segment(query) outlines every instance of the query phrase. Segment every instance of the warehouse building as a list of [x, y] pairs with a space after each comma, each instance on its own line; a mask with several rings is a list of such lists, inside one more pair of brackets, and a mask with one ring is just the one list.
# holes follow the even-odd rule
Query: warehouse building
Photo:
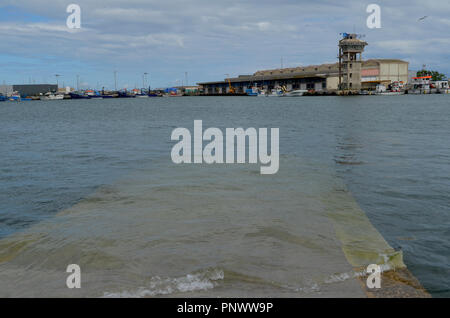
[[58, 90], [58, 86], [54, 84], [26, 84], [22, 85], [13, 85], [13, 91], [17, 91], [22, 97], [31, 96], [36, 96], [50, 92], [55, 92]]
[[20, 85], [0, 85], [0, 93], [4, 95], [10, 95], [14, 92], [18, 92], [22, 97], [31, 96], [38, 96], [50, 92], [56, 92], [58, 88], [56, 84], [24, 84]]
[[373, 59], [364, 62], [362, 68], [361, 72], [361, 76], [362, 88], [366, 90], [375, 90], [378, 84], [383, 84], [387, 86], [393, 82], [402, 82], [406, 84], [409, 82], [409, 63], [401, 60], [391, 59]]
[[283, 86], [288, 90], [302, 89], [307, 90], [323, 91], [337, 89], [338, 77], [339, 71], [337, 62], [336, 64], [329, 64], [292, 68], [267, 70], [259, 71], [252, 75], [241, 75], [236, 78], [230, 78], [223, 81], [199, 83], [203, 88], [203, 93], [208, 95], [225, 94], [230, 93], [231, 86], [237, 94], [244, 94], [248, 88], [257, 87], [270, 91], [272, 89]]
[[249, 89], [256, 87], [266, 91], [282, 87], [289, 91], [298, 89], [330, 93], [340, 90], [375, 90], [378, 84], [389, 84], [396, 81], [408, 83], [409, 63], [401, 60], [391, 59], [371, 59], [366, 61], [362, 60], [362, 53], [367, 43], [359, 39], [356, 34], [344, 34], [344, 38], [339, 42], [341, 63], [306, 66], [258, 71], [252, 75], [241, 75], [235, 78], [228, 78], [222, 81], [199, 83], [205, 95], [215, 95], [228, 94], [233, 91], [237, 94], [243, 94]]
[[[212, 95], [226, 94], [230, 92], [230, 83], [236, 93], [241, 94], [245, 93], [247, 88], [258, 87], [269, 91], [277, 87], [285, 86], [288, 91], [297, 89], [308, 90], [313, 90], [317, 92], [332, 92], [338, 90], [339, 82], [339, 63], [292, 68], [259, 71], [252, 75], [242, 75], [236, 78], [226, 79], [222, 81], [199, 83], [203, 88], [203, 94]], [[389, 84], [396, 81], [408, 83], [409, 73], [408, 69], [409, 63], [401, 60], [387, 59], [373, 59], [362, 62], [361, 75], [361, 86], [363, 90], [375, 90], [377, 84]]]

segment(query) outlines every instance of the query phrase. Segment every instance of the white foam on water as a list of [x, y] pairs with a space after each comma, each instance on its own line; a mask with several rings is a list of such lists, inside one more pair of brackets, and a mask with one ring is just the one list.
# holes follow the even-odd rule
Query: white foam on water
[[[324, 280], [324, 283], [329, 284], [341, 282], [345, 281], [352, 278], [362, 277], [371, 274], [364, 271], [356, 271], [358, 272], [346, 273], [341, 273], [332, 275]], [[384, 258], [386, 263], [384, 264], [378, 264], [379, 267], [380, 265], [380, 273], [382, 273], [390, 271], [396, 268], [387, 263], [389, 260], [389, 256], [385, 254], [380, 254], [380, 256]]]
[[169, 278], [153, 277], [147, 287], [141, 287], [134, 291], [110, 292], [105, 292], [103, 296], [105, 298], [136, 298], [151, 297], [161, 295], [169, 295], [175, 293], [184, 293], [196, 291], [202, 291], [212, 289], [217, 285], [216, 281], [225, 279], [223, 270], [215, 269], [213, 270], [208, 270], [201, 273], [189, 274], [185, 276], [176, 278]]

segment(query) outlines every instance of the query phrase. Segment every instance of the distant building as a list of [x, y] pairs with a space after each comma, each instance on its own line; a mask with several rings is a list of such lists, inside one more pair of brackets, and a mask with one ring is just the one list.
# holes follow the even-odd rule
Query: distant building
[[12, 90], [15, 91], [19, 92], [19, 93], [22, 97], [31, 96], [37, 96], [41, 94], [44, 94], [48, 92], [57, 92], [58, 88], [57, 85], [53, 84], [26, 84], [22, 85], [12, 85]]
[[342, 38], [339, 42], [339, 84], [338, 86], [340, 90], [353, 91], [359, 91], [362, 87], [361, 81], [362, 59], [362, 54], [365, 48], [369, 44], [366, 42], [361, 40], [357, 34], [350, 34], [344, 33]]
[[358, 36], [351, 34], [346, 34], [344, 39], [340, 41], [340, 53], [341, 63], [306, 66], [258, 71], [252, 75], [241, 75], [235, 78], [231, 78], [220, 81], [199, 83], [202, 87], [203, 93], [209, 95], [230, 94], [230, 85], [237, 94], [244, 94], [246, 90], [255, 87], [268, 91], [275, 88], [284, 87], [288, 90], [313, 90], [317, 92], [332, 92], [340, 89], [357, 90], [375, 90], [378, 84], [389, 84], [396, 81], [408, 83], [408, 71], [409, 63], [401, 60], [393, 59], [371, 59], [363, 62], [361, 55], [367, 43], [356, 38]]
[[173, 87], [178, 91], [176, 92], [180, 92], [186, 95], [197, 95], [199, 92], [201, 87], [199, 86], [175, 86], [177, 87]]
[[58, 93], [69, 94], [70, 92], [74, 92], [76, 90], [73, 88], [68, 86], [66, 87], [59, 87], [58, 89]]
[[0, 85], [0, 94], [7, 96], [11, 95], [14, 92], [18, 92], [22, 97], [31, 96], [37, 96], [41, 94], [44, 94], [48, 92], [57, 92], [57, 85], [51, 84], [24, 84], [22, 85]]
[[227, 79], [223, 81], [199, 83], [203, 88], [204, 94], [227, 94], [230, 90], [230, 85], [234, 88], [235, 92], [242, 94], [246, 92], [246, 89], [256, 86], [265, 90], [269, 90], [283, 86], [288, 90], [292, 90], [299, 89], [321, 91], [333, 90], [337, 90], [339, 72], [338, 63], [334, 64], [329, 64], [290, 68], [259, 71], [251, 75], [242, 75], [236, 78]]
[[[245, 93], [246, 89], [256, 86], [265, 90], [270, 90], [274, 88], [284, 86], [288, 90], [294, 90], [298, 89], [307, 90], [313, 90], [319, 92], [330, 92], [337, 91], [339, 86], [339, 63], [290, 68], [267, 70], [257, 72], [252, 75], [242, 75], [236, 78], [227, 79], [222, 81], [199, 83], [203, 88], [204, 94], [214, 95], [215, 94], [228, 94], [230, 83], [237, 93]], [[352, 78], [352, 84], [363, 89], [375, 90], [377, 84], [389, 84], [396, 81], [408, 83], [408, 71], [409, 63], [401, 60], [387, 59], [370, 59], [372, 60], [362, 61], [360, 73], [360, 84], [355, 84], [355, 78]]]
[[13, 93], [13, 86], [11, 85], [0, 85], [0, 94], [5, 95], [3, 96], [7, 96]]
[[362, 89], [370, 89], [374, 90], [378, 84], [383, 84], [386, 86], [393, 82], [402, 82], [406, 85], [410, 80], [409, 63], [405, 61], [394, 59], [374, 59], [363, 62], [361, 73], [361, 77]]

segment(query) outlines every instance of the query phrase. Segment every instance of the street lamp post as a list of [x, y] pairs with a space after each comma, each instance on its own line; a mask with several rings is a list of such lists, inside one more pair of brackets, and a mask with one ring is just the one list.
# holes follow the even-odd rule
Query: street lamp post
[[59, 87], [59, 79], [57, 79], [63, 75], [55, 74], [57, 85], [57, 91]]

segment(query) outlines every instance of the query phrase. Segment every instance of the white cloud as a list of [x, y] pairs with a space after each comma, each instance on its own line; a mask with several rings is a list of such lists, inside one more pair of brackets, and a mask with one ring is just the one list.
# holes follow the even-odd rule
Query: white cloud
[[[224, 73], [236, 74], [253, 72], [260, 68], [278, 67], [282, 55], [286, 65], [295, 66], [295, 61], [301, 61], [305, 65], [332, 61], [335, 56], [339, 33], [356, 31], [365, 34], [369, 45], [365, 54], [366, 58], [379, 57], [405, 58], [416, 64], [435, 64], [443, 71], [450, 73], [447, 53], [450, 48], [448, 32], [450, 9], [450, 2], [438, 0], [421, 1], [415, 0], [381, 1], [383, 29], [371, 30], [366, 28], [366, 7], [370, 2], [365, 3], [358, 0], [341, 1], [327, 0], [306, 1], [302, 0], [282, 0], [275, 2], [267, 0], [230, 0], [225, 3], [217, 1], [199, 0], [186, 1], [182, 0], [76, 0], [82, 11], [82, 32], [69, 33], [65, 26], [67, 2], [50, 0], [3, 0], [1, 5], [12, 5], [31, 14], [47, 17], [49, 21], [36, 23], [0, 23], [0, 36], [3, 42], [2, 53], [15, 56], [62, 59], [88, 65], [90, 69], [105, 69], [109, 73], [111, 68], [126, 65], [128, 70], [138, 73], [142, 71], [142, 64], [162, 80], [161, 86], [180, 76], [179, 72], [189, 71], [191, 80], [206, 80], [221, 79]], [[416, 20], [425, 15], [429, 17], [420, 23]], [[67, 68], [66, 73], [74, 72]], [[27, 71], [33, 67], [27, 65]]]

